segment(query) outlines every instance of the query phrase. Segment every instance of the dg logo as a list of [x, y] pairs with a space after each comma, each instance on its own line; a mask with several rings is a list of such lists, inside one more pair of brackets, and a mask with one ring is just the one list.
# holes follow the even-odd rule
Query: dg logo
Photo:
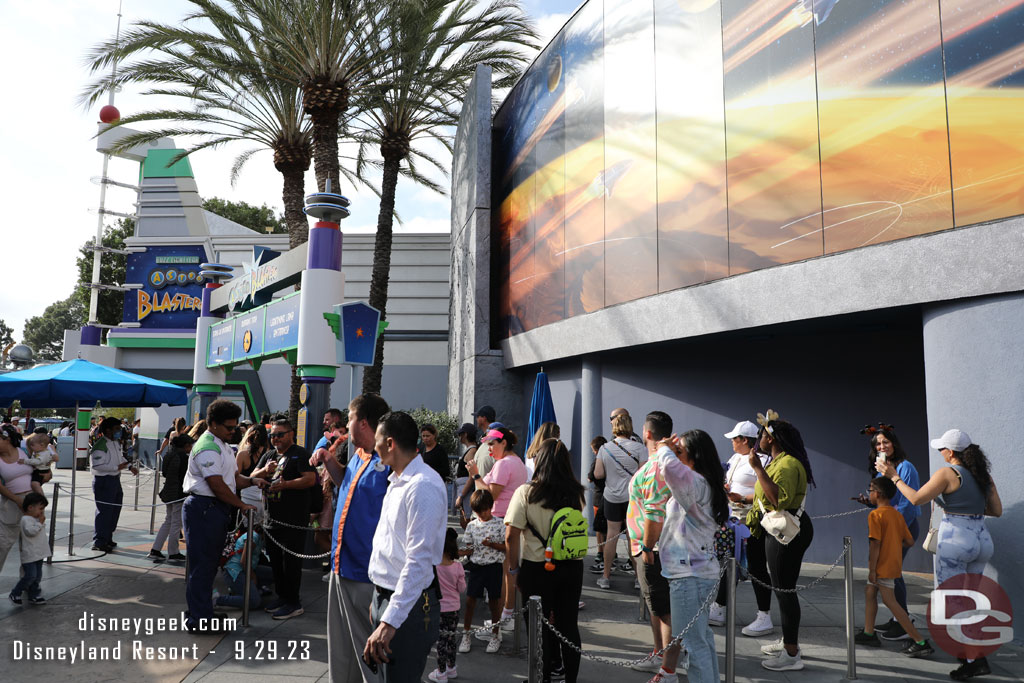
[[948, 654], [961, 659], [978, 659], [992, 654], [1003, 644], [1012, 641], [1013, 637], [1011, 602], [1008, 595], [997, 582], [983, 575], [963, 573], [948, 579], [932, 592], [928, 610], [928, 620], [929, 630], [935, 641]]

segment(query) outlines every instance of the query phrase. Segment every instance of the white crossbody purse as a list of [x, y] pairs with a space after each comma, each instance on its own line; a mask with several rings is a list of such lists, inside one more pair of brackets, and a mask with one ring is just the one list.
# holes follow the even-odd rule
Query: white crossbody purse
[[923, 549], [930, 553], [936, 553], [938, 540], [938, 528], [933, 524], [935, 516], [935, 506], [933, 502], [931, 507], [931, 511], [929, 524], [929, 528], [923, 543]]
[[795, 515], [785, 510], [778, 510], [766, 511], [762, 501], [758, 499], [758, 504], [762, 513], [760, 523], [763, 529], [783, 545], [788, 545], [798, 534], [800, 530], [800, 523], [799, 519], [804, 510], [806, 502], [806, 493], [804, 499]]

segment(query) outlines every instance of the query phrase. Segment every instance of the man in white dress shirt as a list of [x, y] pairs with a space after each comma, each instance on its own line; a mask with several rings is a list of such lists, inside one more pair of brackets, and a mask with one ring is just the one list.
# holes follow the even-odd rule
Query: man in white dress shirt
[[374, 628], [364, 647], [364, 658], [371, 667], [386, 666], [385, 679], [391, 683], [413, 683], [421, 680], [428, 655], [438, 636], [440, 615], [440, 595], [434, 567], [441, 562], [447, 522], [447, 493], [441, 477], [417, 454], [418, 427], [407, 413], [391, 412], [380, 419], [376, 433], [376, 451], [384, 464], [391, 467], [390, 485], [384, 497], [380, 518], [374, 535], [368, 575], [375, 588], [370, 612]]

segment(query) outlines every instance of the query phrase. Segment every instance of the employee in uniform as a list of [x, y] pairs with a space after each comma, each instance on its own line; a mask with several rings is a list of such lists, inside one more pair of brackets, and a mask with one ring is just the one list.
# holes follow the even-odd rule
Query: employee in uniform
[[[90, 449], [90, 466], [93, 477], [93, 491], [96, 504], [96, 511], [94, 523], [94, 542], [92, 549], [111, 553], [116, 545], [112, 537], [119, 519], [123, 497], [123, 492], [120, 482], [120, 471], [130, 467], [123, 455], [120, 439], [121, 421], [114, 417], [106, 417], [101, 421], [97, 430], [98, 435]], [[131, 472], [137, 475], [138, 469], [132, 466]]]
[[188, 566], [186, 579], [187, 625], [191, 630], [205, 630], [213, 617], [212, 598], [213, 584], [226, 535], [231, 526], [234, 507], [243, 511], [255, 509], [252, 505], [245, 504], [236, 494], [237, 490], [253, 485], [262, 486], [265, 482], [238, 474], [234, 453], [227, 442], [238, 426], [242, 408], [230, 401], [221, 399], [210, 403], [206, 413], [207, 430], [197, 441], [191, 451], [183, 488], [188, 497], [183, 506], [183, 520]]

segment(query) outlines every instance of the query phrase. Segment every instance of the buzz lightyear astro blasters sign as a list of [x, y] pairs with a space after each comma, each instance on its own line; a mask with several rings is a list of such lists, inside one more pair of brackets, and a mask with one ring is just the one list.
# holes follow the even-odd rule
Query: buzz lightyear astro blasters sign
[[205, 249], [200, 245], [186, 246], [149, 246], [145, 252], [129, 254], [126, 258], [126, 283], [142, 284], [141, 289], [125, 292], [123, 315], [124, 322], [138, 322], [142, 328], [194, 329], [201, 307], [201, 295], [204, 279], [200, 274], [199, 264], [206, 260]]

